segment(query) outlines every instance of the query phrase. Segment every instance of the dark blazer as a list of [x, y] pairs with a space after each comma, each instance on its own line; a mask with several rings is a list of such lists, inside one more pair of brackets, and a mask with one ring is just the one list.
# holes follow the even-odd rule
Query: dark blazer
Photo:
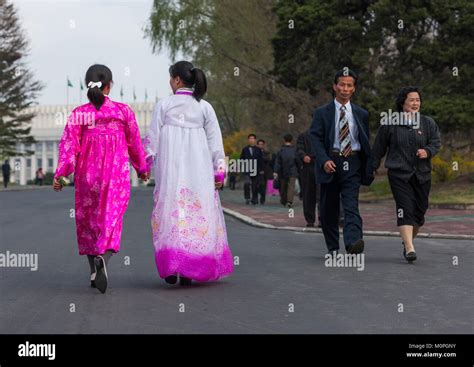
[[[431, 160], [439, 151], [441, 146], [439, 129], [435, 121], [430, 116], [420, 115], [420, 126], [392, 125], [381, 125], [378, 130], [373, 148], [373, 168], [378, 169], [382, 158], [387, 154], [385, 161], [385, 166], [388, 170], [388, 173], [408, 181], [410, 177], [415, 173], [420, 183], [425, 182], [431, 179], [432, 164]], [[425, 149], [429, 157], [425, 159], [419, 159], [416, 155], [417, 149]]]
[[275, 161], [274, 172], [276, 172], [280, 178], [298, 177], [298, 160], [296, 152], [296, 148], [292, 145], [283, 145], [278, 152]]
[[[297, 155], [299, 162], [299, 168], [301, 169], [305, 166], [314, 165], [315, 158], [314, 151], [312, 147], [310, 133], [307, 131], [300, 134], [297, 139], [296, 147]], [[308, 164], [303, 162], [303, 160], [306, 155], [310, 156], [312, 161]]]
[[[326, 161], [331, 160], [330, 153], [333, 148], [335, 132], [335, 118], [336, 114], [334, 101], [331, 102], [316, 109], [313, 116], [312, 124], [310, 128], [311, 142], [316, 156], [315, 169], [317, 183], [328, 183], [332, 181], [334, 174], [325, 173], [323, 166]], [[351, 104], [354, 121], [358, 127], [358, 137], [361, 147], [360, 155], [361, 165], [361, 185], [370, 185], [374, 179], [371, 156], [371, 150], [369, 140], [369, 116], [368, 111], [352, 103]]]
[[273, 179], [273, 168], [274, 158], [272, 153], [268, 151], [262, 151], [263, 167], [265, 180], [266, 179], [268, 180]]
[[[260, 174], [258, 173], [264, 170], [263, 157], [263, 155], [262, 151], [259, 147], [255, 146], [252, 147], [253, 155], [250, 152], [249, 146], [245, 146], [242, 150], [240, 157], [240, 159], [246, 159], [248, 160], [252, 159], [256, 159], [257, 161], [257, 173], [256, 177]], [[244, 172], [245, 175], [250, 176], [250, 172]]]
[[2, 172], [4, 176], [9, 176], [11, 171], [11, 165], [10, 167], [9, 163], [4, 163], [2, 166]]

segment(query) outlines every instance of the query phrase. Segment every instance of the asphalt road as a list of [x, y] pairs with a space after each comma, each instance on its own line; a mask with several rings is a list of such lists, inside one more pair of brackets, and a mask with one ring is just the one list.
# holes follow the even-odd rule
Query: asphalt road
[[[0, 253], [38, 253], [38, 270], [33, 272], [28, 268], [0, 267], [0, 333], [298, 333], [473, 333], [473, 303], [474, 243], [470, 241], [419, 239], [416, 244], [419, 260], [413, 265], [407, 264], [402, 257], [400, 240], [396, 238], [366, 237], [365, 270], [359, 271], [355, 268], [329, 268], [324, 265], [325, 246], [322, 235], [262, 229], [252, 227], [226, 216], [230, 247], [239, 262], [233, 275], [220, 281], [183, 288], [167, 285], [158, 276], [154, 263], [149, 220], [152, 205], [150, 188], [132, 190], [132, 198], [125, 218], [121, 252], [111, 259], [109, 266], [109, 288], [105, 296], [89, 286], [89, 269], [86, 259], [77, 255], [74, 219], [70, 218], [70, 211], [73, 207], [73, 189], [67, 188], [61, 193], [44, 190], [0, 192]], [[459, 265], [453, 265], [453, 256], [458, 258]], [[131, 264], [124, 264], [127, 256]]]

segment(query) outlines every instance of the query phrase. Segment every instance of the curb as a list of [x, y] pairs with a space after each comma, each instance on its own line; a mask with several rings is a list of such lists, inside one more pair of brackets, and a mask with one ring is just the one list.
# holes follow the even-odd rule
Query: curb
[[3, 192], [10, 192], [27, 191], [38, 190], [51, 189], [52, 191], [52, 185], [44, 185], [42, 186], [24, 186], [12, 188], [2, 189], [0, 189], [0, 193]]
[[[249, 225], [260, 228], [279, 230], [285, 230], [290, 231], [299, 232], [322, 233], [322, 229], [318, 228], [295, 227], [287, 226], [276, 226], [269, 224], [262, 223], [250, 217], [233, 210], [223, 207], [222, 208], [224, 213], [233, 217]], [[427, 233], [419, 233], [416, 237], [423, 238], [448, 239], [474, 240], [474, 235], [459, 235], [449, 234]], [[369, 236], [381, 236], [398, 237], [401, 235], [397, 232], [383, 231], [363, 231], [363, 234]], [[340, 228], [340, 234], [342, 231]]]
[[[429, 209], [439, 209], [460, 210], [474, 210], [474, 204], [468, 204], [460, 203], [456, 204], [444, 203], [435, 204], [429, 203]], [[385, 199], [377, 200], [379, 199], [375, 199], [373, 200], [359, 200], [360, 205], [361, 204], [376, 204], [383, 203], [387, 201], [392, 201], [393, 203], [393, 199], [389, 200], [390, 199]]]

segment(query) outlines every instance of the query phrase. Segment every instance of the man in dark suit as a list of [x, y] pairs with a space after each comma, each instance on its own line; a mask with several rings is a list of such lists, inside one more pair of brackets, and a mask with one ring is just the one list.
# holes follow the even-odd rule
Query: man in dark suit
[[7, 158], [2, 166], [3, 179], [4, 183], [4, 188], [7, 188], [8, 184], [10, 180], [11, 167], [9, 164], [9, 162]]
[[359, 213], [358, 200], [360, 185], [369, 185], [373, 180], [373, 173], [371, 165], [371, 151], [369, 141], [369, 120], [368, 111], [350, 102], [351, 98], [355, 92], [357, 83], [357, 75], [351, 70], [345, 68], [336, 73], [333, 86], [335, 99], [329, 103], [315, 110], [310, 131], [312, 143], [315, 151], [316, 161], [315, 166], [317, 183], [321, 184], [321, 224], [327, 247], [330, 254], [338, 253], [339, 247], [339, 237], [338, 224], [341, 198], [344, 211], [344, 221], [343, 234], [346, 251], [352, 254], [363, 253], [364, 247], [362, 224], [362, 220]]
[[311, 145], [311, 137], [309, 131], [305, 131], [298, 136], [297, 141], [296, 150], [300, 165], [300, 171], [299, 173], [301, 186], [303, 205], [304, 216], [307, 223], [306, 227], [314, 227], [316, 216], [316, 206], [318, 206], [318, 227], [320, 227], [319, 204], [319, 186], [315, 180], [315, 157], [314, 150]]
[[[246, 201], [246, 205], [250, 203], [250, 190], [251, 192], [251, 201], [254, 205], [258, 204], [258, 191], [261, 178], [261, 175], [263, 175], [263, 155], [262, 150], [255, 145], [257, 140], [255, 134], [248, 134], [248, 141], [249, 145], [243, 148], [240, 157], [241, 160], [246, 160], [249, 164], [249, 167], [255, 168], [255, 172], [247, 171], [249, 172], [244, 172], [244, 196]], [[252, 166], [250, 166], [251, 162]]]

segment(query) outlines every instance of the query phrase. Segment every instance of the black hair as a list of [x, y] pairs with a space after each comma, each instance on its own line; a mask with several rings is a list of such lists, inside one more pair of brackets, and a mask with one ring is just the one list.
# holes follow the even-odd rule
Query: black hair
[[290, 134], [285, 134], [283, 137], [284, 141], [287, 142], [292, 142], [293, 140], [293, 136]]
[[257, 144], [261, 142], [265, 144], [265, 140], [261, 139], [260, 138], [257, 142]]
[[409, 93], [413, 92], [417, 92], [419, 96], [420, 100], [420, 104], [422, 101], [422, 96], [421, 92], [419, 88], [414, 86], [407, 86], [409, 87], [405, 87], [401, 88], [397, 95], [396, 102], [397, 111], [402, 113], [403, 109], [403, 106]]
[[195, 68], [191, 62], [185, 61], [179, 61], [169, 67], [169, 73], [172, 78], [179, 76], [182, 81], [186, 87], [190, 88], [194, 88], [193, 96], [197, 101], [201, 100], [207, 91], [207, 81], [206, 77], [204, 73], [201, 69]]
[[354, 85], [357, 85], [358, 76], [357, 75], [354, 71], [348, 68], [343, 68], [336, 73], [334, 79], [334, 84], [337, 84], [340, 77], [345, 77], [349, 76], [353, 78], [354, 80]]
[[247, 139], [251, 138], [249, 137], [254, 137], [256, 139], [257, 138], [255, 134], [252, 133], [248, 135]]
[[[99, 111], [105, 100], [105, 97], [103, 93], [104, 88], [112, 83], [112, 72], [107, 66], [99, 64], [94, 64], [88, 68], [85, 78], [85, 83], [88, 88], [87, 95], [90, 102], [94, 105], [97, 110]], [[89, 87], [90, 81], [95, 83], [100, 82], [102, 83], [101, 87]]]

